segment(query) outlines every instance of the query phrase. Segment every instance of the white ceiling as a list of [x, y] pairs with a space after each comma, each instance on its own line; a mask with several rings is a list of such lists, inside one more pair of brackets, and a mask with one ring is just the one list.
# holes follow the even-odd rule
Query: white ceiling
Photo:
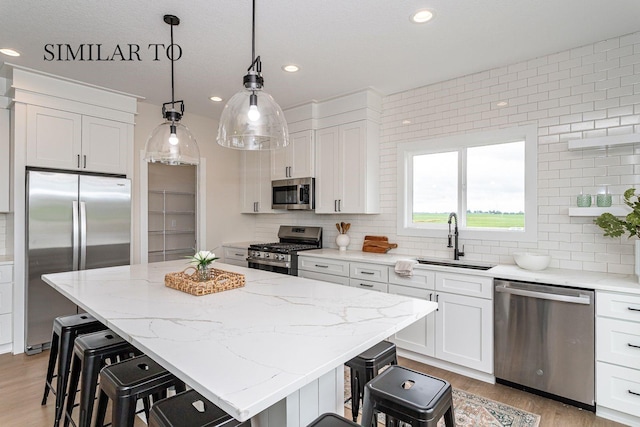
[[[370, 87], [385, 95], [587, 44], [640, 30], [640, 0], [257, 0], [256, 23], [257, 40], [256, 53], [262, 56], [265, 88], [284, 109], [313, 99], [320, 100]], [[210, 95], [220, 95], [227, 101], [241, 86], [243, 76], [251, 61], [251, 0], [55, 0], [0, 0], [0, 47], [11, 47], [23, 53], [18, 59], [3, 56], [0, 60], [139, 95], [156, 104], [170, 101], [170, 60], [153, 61], [153, 52], [146, 47], [152, 43], [169, 44], [170, 27], [163, 22], [163, 14], [175, 14], [182, 20], [174, 29], [174, 41], [183, 48], [183, 57], [175, 63], [176, 99], [184, 99], [187, 113], [192, 112], [218, 119], [224, 104], [208, 101]], [[141, 61], [123, 62], [44, 61], [45, 43], [69, 44], [76, 47], [80, 44], [102, 44], [103, 55], [111, 55], [117, 44], [124, 49], [127, 44], [139, 44]], [[409, 22], [409, 16], [420, 7], [435, 10], [436, 18], [428, 24], [418, 25]], [[284, 73], [280, 67], [287, 63], [297, 63], [302, 69], [296, 74]]]

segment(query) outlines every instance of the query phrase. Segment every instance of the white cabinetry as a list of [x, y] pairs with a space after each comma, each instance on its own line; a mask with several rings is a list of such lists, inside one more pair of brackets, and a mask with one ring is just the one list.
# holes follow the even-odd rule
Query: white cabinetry
[[598, 416], [603, 412], [603, 416], [631, 425], [640, 425], [640, 296], [596, 291], [596, 399]]
[[27, 109], [27, 155], [26, 164], [30, 166], [120, 174], [127, 174], [128, 152], [131, 146], [132, 133], [129, 124], [44, 107], [29, 105]]
[[12, 265], [0, 265], [0, 353], [3, 353], [11, 351], [12, 331], [12, 307], [13, 269]]
[[379, 189], [378, 185], [379, 157], [379, 132], [377, 123], [367, 120], [359, 121], [321, 129], [316, 132], [316, 213], [379, 213]]
[[275, 212], [271, 208], [271, 200], [270, 151], [247, 151], [242, 153], [242, 173], [241, 177], [242, 181], [242, 213], [271, 213]]
[[249, 266], [247, 260], [248, 254], [248, 248], [246, 247], [241, 248], [237, 247], [227, 246], [223, 246], [223, 259], [224, 263], [245, 267]]
[[9, 122], [10, 112], [6, 109], [0, 109], [0, 212], [9, 212], [10, 208], [10, 166], [10, 127]]
[[275, 180], [293, 178], [306, 178], [315, 176], [315, 154], [314, 131], [310, 130], [306, 130], [289, 134], [289, 145], [283, 149], [274, 150], [271, 156], [271, 179]]

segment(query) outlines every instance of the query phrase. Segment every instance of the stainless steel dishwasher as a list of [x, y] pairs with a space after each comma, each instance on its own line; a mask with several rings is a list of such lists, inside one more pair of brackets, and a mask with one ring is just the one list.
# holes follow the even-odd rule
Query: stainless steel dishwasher
[[560, 400], [595, 412], [595, 388], [594, 291], [497, 279], [494, 282], [494, 346], [494, 373], [497, 382]]

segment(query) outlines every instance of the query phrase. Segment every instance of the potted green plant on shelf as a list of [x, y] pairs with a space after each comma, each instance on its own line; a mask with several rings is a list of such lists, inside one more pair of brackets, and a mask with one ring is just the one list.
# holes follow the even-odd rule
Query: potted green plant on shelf
[[[613, 214], [607, 212], [602, 214], [593, 221], [604, 230], [604, 236], [608, 236], [613, 238], [622, 236], [623, 234], [628, 233], [628, 238], [636, 237], [640, 239], [640, 195], [635, 194], [635, 188], [630, 188], [624, 192], [624, 204], [631, 208], [631, 212], [623, 219], [615, 217]], [[636, 240], [635, 245], [635, 272], [638, 276], [640, 281], [640, 240]]]

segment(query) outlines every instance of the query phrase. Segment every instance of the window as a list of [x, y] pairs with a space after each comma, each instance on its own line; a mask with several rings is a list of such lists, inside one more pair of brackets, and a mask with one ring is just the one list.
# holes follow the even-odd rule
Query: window
[[398, 188], [399, 192], [398, 215], [398, 235], [442, 236], [442, 230], [448, 226], [447, 222], [450, 213], [455, 212], [458, 217], [460, 230], [466, 238], [501, 240], [534, 240], [536, 236], [537, 210], [536, 198], [537, 132], [534, 126], [516, 128], [423, 141], [398, 144]]

